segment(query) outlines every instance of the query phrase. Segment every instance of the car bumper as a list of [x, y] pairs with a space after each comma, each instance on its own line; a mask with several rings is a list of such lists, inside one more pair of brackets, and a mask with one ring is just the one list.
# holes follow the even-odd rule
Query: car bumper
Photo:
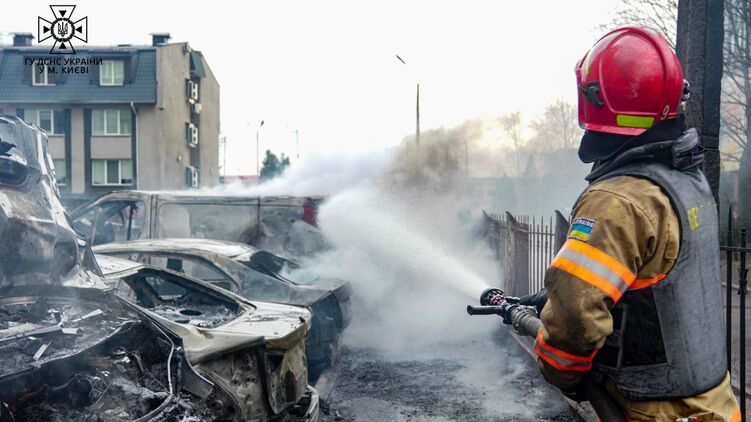
[[308, 386], [306, 394], [309, 398], [309, 403], [308, 407], [306, 411], [301, 419], [302, 422], [319, 422], [321, 417], [320, 414], [320, 398], [317, 390], [313, 386]]

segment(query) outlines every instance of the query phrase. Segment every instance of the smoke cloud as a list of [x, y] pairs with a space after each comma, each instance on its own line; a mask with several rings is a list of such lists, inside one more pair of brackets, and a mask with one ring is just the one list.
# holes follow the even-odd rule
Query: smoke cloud
[[354, 317], [346, 341], [353, 345], [372, 347], [397, 355], [409, 355], [410, 351], [446, 341], [469, 341], [485, 335], [499, 322], [496, 318], [470, 318], [465, 311], [466, 304], [477, 302], [480, 293], [487, 287], [503, 285], [499, 265], [493, 258], [481, 232], [482, 210], [517, 210], [529, 205], [528, 210], [544, 209], [549, 216], [559, 197], [573, 198], [565, 192], [578, 190], [581, 178], [567, 177], [568, 165], [576, 151], [565, 150], [544, 154], [500, 146], [495, 137], [500, 129], [496, 121], [473, 119], [455, 127], [424, 131], [418, 146], [413, 137], [407, 137], [399, 147], [376, 153], [354, 156], [316, 157], [297, 164], [280, 177], [255, 187], [226, 186], [223, 192], [256, 195], [323, 195], [327, 197], [318, 214], [319, 225], [333, 248], [310, 259], [300, 271], [350, 281], [354, 288]]

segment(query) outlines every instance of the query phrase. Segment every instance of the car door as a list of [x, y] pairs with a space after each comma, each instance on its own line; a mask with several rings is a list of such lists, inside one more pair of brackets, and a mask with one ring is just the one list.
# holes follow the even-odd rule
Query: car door
[[73, 220], [74, 229], [86, 239], [92, 246], [111, 242], [133, 240], [148, 236], [148, 216], [149, 212], [144, 201], [137, 199], [113, 199], [96, 203], [84, 211]]

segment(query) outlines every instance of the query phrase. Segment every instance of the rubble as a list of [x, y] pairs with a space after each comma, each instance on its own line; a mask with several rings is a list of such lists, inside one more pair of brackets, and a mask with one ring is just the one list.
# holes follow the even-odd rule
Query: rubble
[[[167, 334], [149, 319], [109, 293], [97, 290], [52, 286], [20, 286], [5, 292], [0, 301], [4, 316], [8, 321], [11, 338], [0, 337], [0, 400], [3, 404], [1, 421], [21, 422], [26, 421], [128, 421], [170, 417], [179, 418], [191, 416], [194, 421], [215, 420], [202, 399], [178, 387], [178, 382], [192, 370], [185, 361], [176, 338]], [[61, 324], [71, 325], [62, 329]], [[98, 307], [107, 305], [104, 310]]]

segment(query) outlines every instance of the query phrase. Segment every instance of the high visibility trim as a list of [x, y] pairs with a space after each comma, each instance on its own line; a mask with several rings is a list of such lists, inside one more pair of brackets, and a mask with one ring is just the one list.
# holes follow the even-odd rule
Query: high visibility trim
[[534, 347], [537, 355], [546, 362], [558, 370], [567, 371], [586, 372], [591, 370], [593, 361], [596, 351], [588, 356], [580, 356], [571, 354], [556, 348], [546, 343], [541, 332], [539, 332]]
[[621, 297], [623, 293], [619, 288], [613, 285], [610, 281], [591, 271], [565, 258], [558, 256], [551, 264], [551, 266], [562, 270], [566, 272], [605, 292], [616, 303]]
[[650, 128], [653, 126], [655, 119], [654, 117], [639, 116], [627, 115], [616, 115], [616, 124], [621, 127], [642, 128]]
[[636, 277], [628, 268], [610, 256], [586, 243], [573, 239], [568, 239], [551, 264], [551, 266], [562, 270], [598, 288], [604, 292], [615, 302], [619, 300], [624, 292], [629, 289]]
[[630, 289], [640, 289], [648, 287], [658, 283], [663, 280], [666, 276], [666, 274], [659, 274], [653, 278], [647, 279], [636, 279], [631, 285]]
[[741, 413], [740, 408], [736, 408], [728, 420], [728, 422], [740, 422], [741, 420]]

